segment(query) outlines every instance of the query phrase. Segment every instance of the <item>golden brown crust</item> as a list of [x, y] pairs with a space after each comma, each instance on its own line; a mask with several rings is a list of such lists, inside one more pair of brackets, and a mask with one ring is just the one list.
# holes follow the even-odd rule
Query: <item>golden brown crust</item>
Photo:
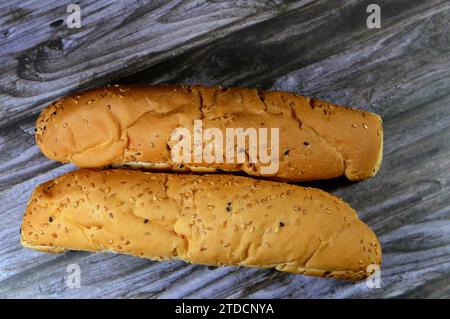
[[232, 175], [202, 175], [154, 173], [131, 170], [108, 170], [102, 171], [81, 170], [71, 172], [38, 186], [33, 193], [26, 210], [21, 229], [21, 239], [24, 246], [38, 250], [57, 253], [68, 249], [94, 251], [111, 251], [158, 260], [175, 258], [194, 263], [212, 265], [236, 265], [265, 268], [273, 267], [281, 271], [319, 276], [358, 280], [367, 276], [366, 268], [368, 264], [381, 264], [381, 248], [376, 236], [357, 216], [353, 209], [340, 199], [320, 190]]
[[[174, 170], [179, 166], [172, 162], [170, 151], [171, 144], [170, 135], [176, 127], [192, 128], [195, 119], [202, 119], [204, 129], [215, 127], [221, 129], [225, 135], [224, 128], [280, 128], [280, 163], [278, 173], [271, 175], [280, 180], [303, 181], [332, 178], [344, 175], [351, 180], [360, 180], [373, 176], [378, 170], [382, 156], [382, 131], [381, 118], [376, 114], [347, 108], [285, 92], [272, 92], [241, 88], [226, 89], [201, 86], [115, 86], [83, 92], [66, 97], [52, 104], [42, 112], [36, 123], [36, 140], [45, 156], [54, 160], [73, 163], [80, 167], [94, 168], [112, 165], [123, 165], [131, 162], [163, 165]], [[185, 170], [194, 170], [200, 167], [233, 171], [243, 171], [252, 176], [261, 175], [261, 164], [209, 164], [205, 163], [183, 165]]]

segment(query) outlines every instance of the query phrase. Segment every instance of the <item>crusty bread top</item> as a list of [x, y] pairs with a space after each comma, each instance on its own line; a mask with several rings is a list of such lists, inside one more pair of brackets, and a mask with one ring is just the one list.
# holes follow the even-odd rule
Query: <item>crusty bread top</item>
[[64, 175], [38, 186], [34, 192], [26, 210], [21, 229], [23, 246], [50, 252], [61, 252], [67, 249], [95, 251], [112, 251], [155, 259], [180, 258], [189, 262], [213, 265], [239, 265], [257, 267], [274, 267], [280, 271], [349, 279], [361, 279], [368, 275], [366, 268], [369, 264], [381, 264], [381, 249], [375, 234], [357, 216], [353, 209], [340, 199], [320, 190], [232, 175], [205, 175], [154, 173], [126, 170], [108, 170], [102, 171], [78, 170]]
[[[36, 140], [45, 156], [51, 159], [64, 162], [72, 162], [78, 166], [91, 168], [132, 163], [143, 166], [147, 163], [173, 168], [179, 167], [171, 159], [170, 149], [172, 144], [169, 137], [175, 128], [184, 127], [192, 130], [194, 119], [202, 119], [204, 128], [216, 127], [222, 130], [226, 128], [280, 128], [279, 169], [274, 176], [282, 180], [303, 181], [332, 178], [344, 175], [351, 180], [360, 180], [373, 176], [379, 168], [382, 157], [382, 131], [381, 118], [376, 114], [335, 105], [322, 101], [284, 92], [272, 92], [241, 88], [224, 89], [201, 86], [120, 86], [116, 85], [75, 94], [61, 99], [43, 110], [36, 124]], [[256, 176], [261, 175], [261, 165], [249, 163], [239, 164], [214, 163], [184, 164], [183, 169], [195, 169], [201, 167], [244, 172]]]

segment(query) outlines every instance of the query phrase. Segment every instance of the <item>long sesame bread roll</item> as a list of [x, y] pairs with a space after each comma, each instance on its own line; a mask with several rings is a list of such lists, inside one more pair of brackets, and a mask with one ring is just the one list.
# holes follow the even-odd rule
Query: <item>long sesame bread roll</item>
[[[286, 181], [305, 181], [334, 178], [343, 175], [352, 180], [360, 180], [373, 176], [379, 168], [382, 157], [382, 129], [381, 118], [376, 114], [335, 105], [290, 93], [261, 91], [256, 89], [234, 88], [227, 89], [201, 86], [113, 86], [79, 93], [63, 98], [44, 109], [36, 123], [36, 141], [47, 158], [63, 162], [71, 162], [82, 168], [95, 168], [108, 166], [174, 169], [197, 171], [242, 171], [253, 176], [263, 175]], [[218, 128], [225, 138], [227, 128], [260, 129], [267, 128], [270, 136], [272, 128], [279, 128], [279, 146], [275, 154], [278, 161], [275, 169], [264, 172], [263, 168], [270, 165], [258, 158], [256, 164], [249, 159], [250, 149], [248, 143], [239, 149], [236, 139], [233, 146], [246, 158], [243, 164], [237, 160], [231, 163], [225, 159], [225, 150], [222, 156], [217, 153], [213, 164], [203, 159], [196, 164], [193, 153], [189, 155], [190, 161], [179, 163], [173, 160], [171, 151], [176, 141], [170, 138], [176, 128], [187, 128], [194, 134], [194, 120], [201, 120], [203, 129]], [[267, 154], [271, 154], [270, 148], [273, 144], [269, 142], [259, 146], [259, 156], [264, 148]], [[202, 140], [202, 147], [207, 147], [208, 141]]]
[[340, 199], [320, 190], [275, 182], [257, 180], [240, 176], [211, 174], [202, 176], [186, 174], [151, 173], [133, 170], [108, 170], [102, 171], [78, 170], [64, 175], [38, 186], [33, 193], [26, 210], [21, 229], [22, 246], [46, 252], [60, 253], [68, 249], [97, 252], [110, 251], [157, 260], [180, 259], [193, 263], [209, 265], [234, 265], [275, 269], [286, 272], [316, 276], [357, 280], [367, 277], [367, 265], [381, 263], [381, 248], [376, 236], [365, 223], [359, 220], [355, 211]]

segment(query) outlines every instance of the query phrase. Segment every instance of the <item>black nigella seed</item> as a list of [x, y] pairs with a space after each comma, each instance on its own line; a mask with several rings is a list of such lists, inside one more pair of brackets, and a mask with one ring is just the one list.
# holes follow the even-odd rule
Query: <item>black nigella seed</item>
[[144, 222], [146, 225], [148, 223], [148, 219], [145, 219]]
[[52, 217], [48, 217], [50, 218], [48, 219], [50, 223], [53, 222], [53, 218]]
[[286, 225], [282, 222], [279, 223], [280, 227], [284, 227]]

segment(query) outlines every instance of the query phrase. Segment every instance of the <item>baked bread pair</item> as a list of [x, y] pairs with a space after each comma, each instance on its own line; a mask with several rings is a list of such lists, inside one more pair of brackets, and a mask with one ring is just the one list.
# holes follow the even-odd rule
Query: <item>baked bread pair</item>
[[[316, 189], [228, 174], [213, 174], [201, 175], [146, 172], [156, 169], [203, 172], [242, 172], [252, 176], [264, 176], [281, 181], [296, 182], [338, 177], [344, 175], [351, 180], [359, 180], [373, 176], [379, 168], [382, 156], [382, 129], [380, 117], [372, 113], [355, 110], [288, 93], [236, 88], [227, 89], [198, 86], [112, 86], [65, 97], [45, 108], [36, 122], [36, 142], [49, 159], [73, 163], [84, 169], [63, 175], [36, 188], [28, 204], [21, 229], [21, 239], [24, 246], [38, 250], [57, 253], [67, 250], [110, 251], [158, 260], [179, 259], [194, 263], [213, 265], [235, 265], [268, 268], [294, 273], [357, 280], [369, 276], [368, 265], [381, 265], [381, 248], [376, 236], [357, 216], [354, 210], [339, 198]], [[247, 155], [242, 163], [229, 163], [222, 159], [213, 163], [204, 161], [176, 163], [171, 156], [174, 130], [179, 126], [195, 131], [194, 121], [202, 121], [202, 130], [214, 128], [225, 134], [227, 128], [279, 129], [278, 171], [263, 175], [264, 162], [249, 160], [251, 149], [246, 144], [242, 151]], [[271, 152], [270, 144], [260, 144], [258, 151]], [[111, 166], [123, 168], [101, 170]]]

